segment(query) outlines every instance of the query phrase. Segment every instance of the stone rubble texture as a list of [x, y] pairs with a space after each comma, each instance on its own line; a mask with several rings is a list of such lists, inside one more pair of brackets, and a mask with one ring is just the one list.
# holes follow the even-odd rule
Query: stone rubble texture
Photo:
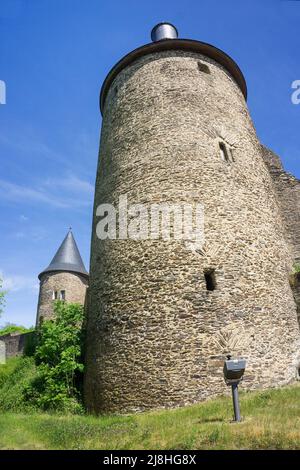
[[58, 291], [65, 290], [65, 301], [71, 303], [78, 303], [84, 305], [85, 303], [86, 290], [88, 286], [88, 280], [86, 277], [74, 272], [56, 271], [48, 272], [41, 275], [39, 295], [37, 311], [37, 326], [41, 319], [51, 319], [54, 313], [53, 308], [54, 304], [53, 295], [53, 291]]
[[0, 364], [5, 363], [7, 359], [21, 355], [25, 354], [27, 343], [34, 337], [34, 332], [18, 333], [20, 332], [15, 332], [7, 334], [0, 336]]
[[[182, 51], [166, 51], [143, 56], [121, 71], [114, 80], [107, 95], [104, 109], [95, 197], [91, 253], [90, 283], [88, 300], [85, 399], [88, 409], [96, 413], [141, 411], [147, 409], [187, 405], [228, 391], [223, 379], [222, 367], [226, 352], [242, 355], [248, 361], [242, 388], [250, 389], [280, 386], [295, 381], [299, 365], [300, 337], [296, 303], [289, 279], [293, 264], [300, 254], [299, 181], [284, 172], [276, 158], [259, 143], [243, 94], [229, 72], [214, 60], [197, 53]], [[103, 203], [112, 203], [117, 207], [120, 196], [125, 194], [129, 203], [200, 203], [204, 205], [205, 244], [202, 250], [190, 251], [181, 240], [99, 240], [96, 235], [96, 208]], [[84, 295], [85, 285], [79, 275], [77, 285], [65, 272], [45, 278], [45, 293], [40, 297], [41, 308], [49, 302], [49, 293], [64, 279], [74, 286], [74, 295]], [[206, 289], [204, 274], [207, 269], [215, 269], [216, 288], [213, 292]], [[231, 148], [234, 161], [229, 163], [221, 159], [219, 147], [221, 141]], [[208, 65], [210, 74], [202, 71], [197, 62]]]
[[[295, 264], [300, 265], [300, 181], [291, 174], [285, 171], [282, 165], [280, 158], [272, 151], [262, 146], [263, 156], [265, 162], [270, 171], [277, 194], [277, 200], [283, 217], [283, 221], [286, 232], [286, 239]], [[298, 321], [300, 325], [300, 274], [293, 279], [292, 288], [297, 307]]]

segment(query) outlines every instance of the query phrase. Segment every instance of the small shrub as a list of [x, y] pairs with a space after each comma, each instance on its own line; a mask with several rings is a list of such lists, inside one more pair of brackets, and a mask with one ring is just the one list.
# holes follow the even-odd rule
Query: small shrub
[[37, 344], [34, 355], [35, 361], [37, 368], [37, 374], [25, 392], [27, 400], [43, 410], [54, 410], [72, 412], [78, 413], [83, 411], [81, 403], [81, 388], [83, 368], [82, 357], [82, 346], [83, 340], [82, 335], [83, 307], [78, 304], [69, 304], [59, 301], [55, 303], [54, 311], [55, 313], [54, 319], [42, 321], [37, 333]]
[[296, 288], [299, 284], [300, 280], [300, 264], [296, 263], [294, 263], [292, 271], [289, 276], [289, 281], [290, 285], [292, 288]]
[[32, 333], [27, 335], [24, 350], [24, 356], [34, 356], [36, 350], [37, 344], [38, 339], [37, 334], [34, 330]]
[[8, 324], [1, 328], [0, 331], [0, 336], [1, 336], [13, 333], [27, 333], [33, 331], [34, 331], [34, 329], [33, 327], [29, 328], [24, 327], [24, 326], [12, 324]]
[[4, 291], [2, 287], [3, 283], [2, 279], [0, 277], [0, 316], [2, 315], [3, 309], [5, 305], [5, 297], [7, 293], [7, 291]]
[[300, 264], [298, 263], [294, 263], [293, 268], [293, 273], [300, 273]]

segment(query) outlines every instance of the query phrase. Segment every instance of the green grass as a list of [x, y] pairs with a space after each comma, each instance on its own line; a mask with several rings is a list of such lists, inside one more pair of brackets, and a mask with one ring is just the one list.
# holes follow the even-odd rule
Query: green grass
[[231, 397], [223, 397], [188, 407], [166, 411], [158, 411], [126, 416], [105, 416], [101, 417], [70, 415], [60, 415], [41, 413], [19, 413], [5, 412], [0, 415], [0, 449], [300, 449], [300, 383], [288, 387], [260, 392], [240, 393], [241, 411], [244, 420], [241, 424], [231, 423], [232, 415]]

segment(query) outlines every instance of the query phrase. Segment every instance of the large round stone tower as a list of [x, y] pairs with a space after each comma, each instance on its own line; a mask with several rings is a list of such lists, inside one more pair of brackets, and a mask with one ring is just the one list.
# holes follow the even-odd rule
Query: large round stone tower
[[[283, 385], [296, 378], [299, 356], [299, 330], [295, 304], [289, 282], [289, 276], [293, 262], [271, 178], [262, 157], [261, 148], [246, 105], [246, 86], [244, 78], [236, 63], [221, 50], [202, 42], [177, 38], [176, 29], [170, 25], [161, 24], [152, 31], [153, 42], [131, 52], [116, 64], [105, 79], [101, 92], [100, 103], [103, 119], [95, 197], [91, 255], [89, 308], [88, 312], [85, 398], [88, 408], [95, 412], [124, 412], [189, 404], [226, 391], [222, 376], [223, 359], [226, 353], [239, 354], [247, 359], [244, 387], [253, 388]], [[182, 240], [157, 238], [134, 239], [122, 230], [122, 237], [109, 228], [106, 239], [100, 237], [97, 229], [104, 213], [101, 204], [113, 204], [120, 214], [119, 201], [126, 196], [128, 204], [178, 204], [202, 204], [204, 209], [204, 243], [194, 249]], [[134, 215], [129, 213], [128, 220], [134, 219]]]
[[86, 291], [88, 284], [88, 273], [85, 268], [75, 240], [71, 230], [70, 229], [48, 267], [39, 274], [40, 286], [36, 324], [38, 325], [41, 319], [50, 319], [53, 315], [53, 304], [55, 300], [64, 300], [71, 303], [76, 303], [85, 304]]

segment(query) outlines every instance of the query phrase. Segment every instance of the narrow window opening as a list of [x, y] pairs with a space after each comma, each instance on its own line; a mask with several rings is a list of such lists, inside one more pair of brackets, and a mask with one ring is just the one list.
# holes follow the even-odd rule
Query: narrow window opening
[[60, 300], [65, 300], [65, 290], [61, 290], [60, 293]]
[[221, 142], [219, 143], [220, 153], [221, 157], [223, 160], [228, 162], [229, 161], [229, 157], [228, 152], [226, 146], [223, 142]]
[[204, 275], [206, 284], [206, 288], [208, 291], [212, 291], [216, 289], [216, 282], [215, 273], [214, 269], [209, 269], [211, 270], [204, 271]]
[[199, 61], [198, 62], [198, 70], [201, 72], [203, 72], [207, 74], [210, 74], [210, 70], [209, 67], [205, 64]]
[[52, 294], [52, 298], [53, 300], [57, 300], [58, 298], [58, 292], [57, 291], [53, 291]]

